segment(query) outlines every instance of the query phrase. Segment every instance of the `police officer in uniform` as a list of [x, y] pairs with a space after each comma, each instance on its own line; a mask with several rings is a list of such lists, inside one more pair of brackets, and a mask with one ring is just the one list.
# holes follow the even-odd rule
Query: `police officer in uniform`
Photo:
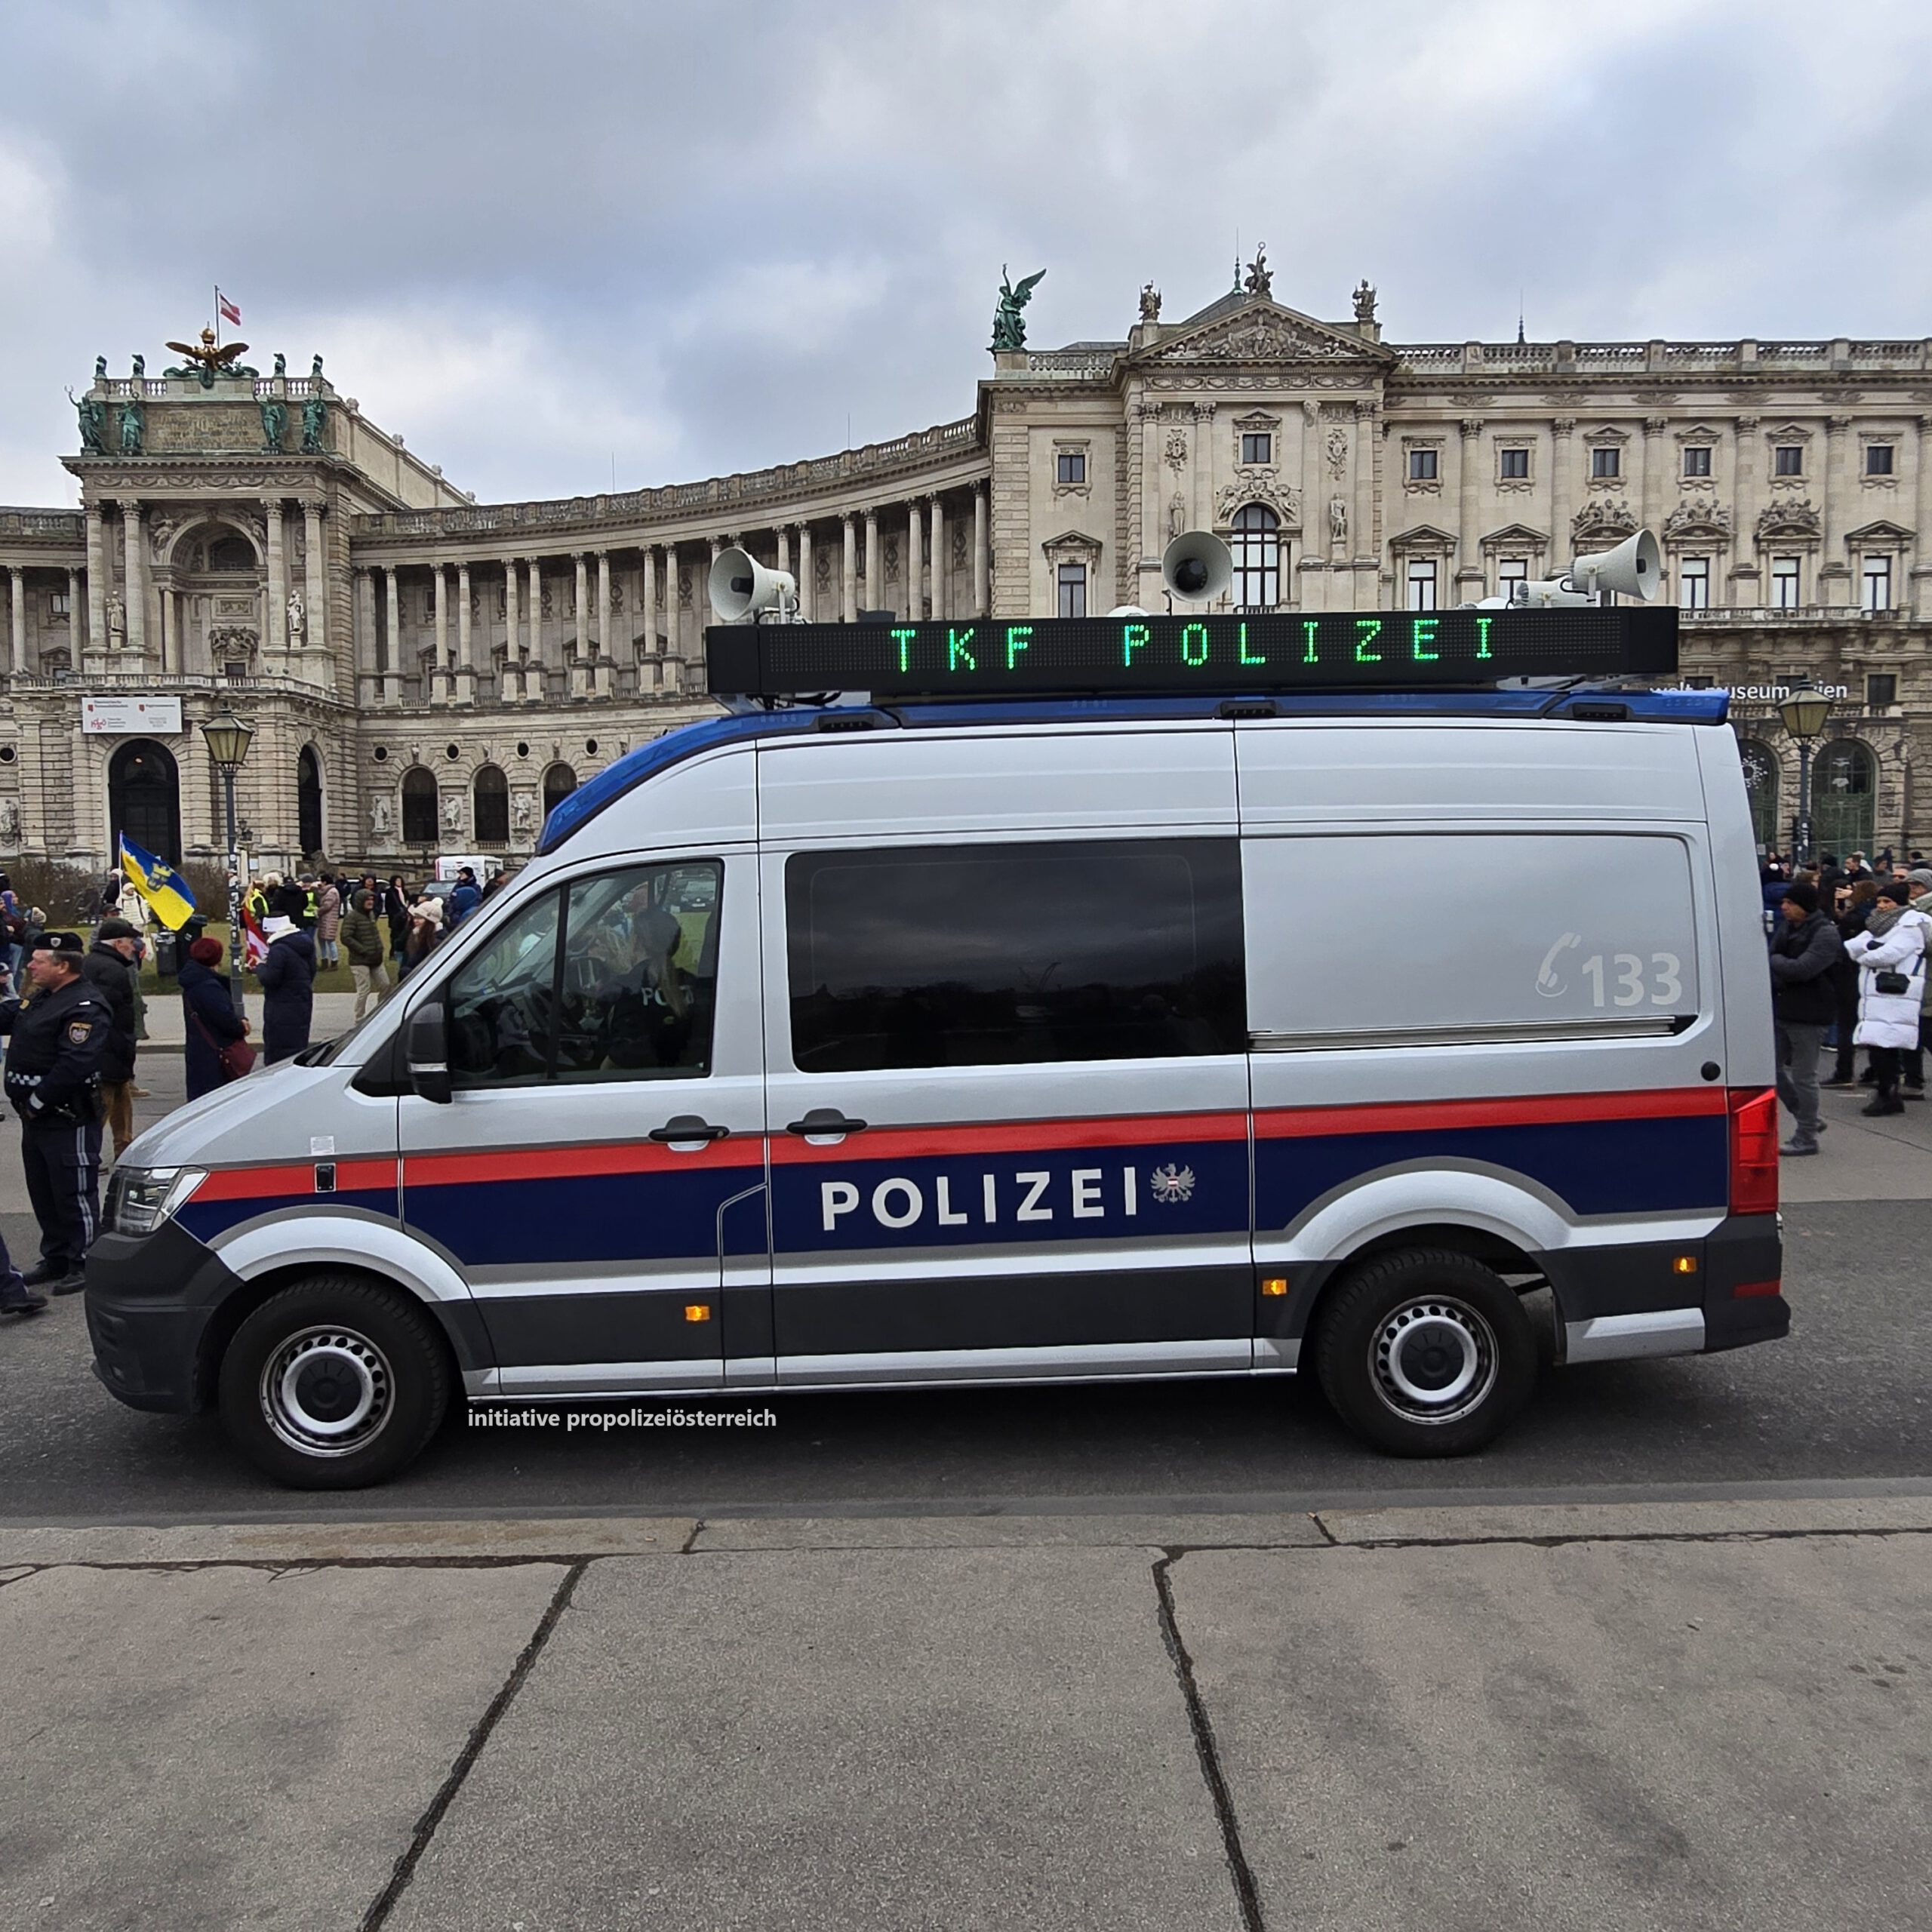
[[81, 971], [86, 947], [76, 934], [57, 931], [37, 937], [26, 969], [35, 989], [30, 998], [0, 1001], [0, 1033], [11, 1035], [3, 1071], [5, 1095], [23, 1122], [23, 1159], [30, 1200], [42, 1232], [42, 1262], [24, 1280], [57, 1296], [83, 1287], [85, 1257], [98, 1230], [102, 1107], [97, 1072], [112, 1018], [106, 998]]

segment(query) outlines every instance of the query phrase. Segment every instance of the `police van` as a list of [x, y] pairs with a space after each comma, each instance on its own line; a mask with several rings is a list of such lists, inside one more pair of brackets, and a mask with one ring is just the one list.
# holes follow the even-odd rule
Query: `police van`
[[[1783, 1335], [1772, 1034], [1747, 797], [1721, 695], [1497, 681], [1572, 661], [1627, 669], [1638, 622], [1671, 614], [1620, 610], [955, 625], [732, 626], [710, 632], [713, 686], [760, 699], [632, 750], [552, 811], [535, 859], [355, 1032], [194, 1103], [144, 1134], [115, 1169], [85, 1296], [99, 1377], [126, 1404], [166, 1412], [217, 1407], [235, 1444], [285, 1483], [346, 1487], [392, 1476], [420, 1453], [453, 1404], [1311, 1372], [1345, 1425], [1381, 1451], [1432, 1457], [1478, 1448], [1524, 1406], [1545, 1356], [1568, 1364], [1712, 1352]], [[870, 702], [776, 702], [840, 688]], [[1586, 623], [1552, 647], [1538, 619]]]

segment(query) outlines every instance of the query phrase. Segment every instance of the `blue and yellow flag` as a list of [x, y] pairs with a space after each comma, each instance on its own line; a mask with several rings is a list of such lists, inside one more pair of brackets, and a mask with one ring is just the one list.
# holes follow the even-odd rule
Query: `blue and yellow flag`
[[175, 870], [122, 835], [119, 841], [121, 866], [128, 881], [163, 924], [177, 932], [195, 910], [195, 901], [188, 884]]

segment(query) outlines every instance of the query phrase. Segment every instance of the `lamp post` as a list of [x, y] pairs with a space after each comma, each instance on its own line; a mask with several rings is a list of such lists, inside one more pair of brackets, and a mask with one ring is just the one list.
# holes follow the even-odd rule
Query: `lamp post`
[[237, 843], [235, 782], [254, 735], [254, 728], [229, 709], [225, 709], [202, 726], [210, 753], [223, 780], [229, 881], [232, 998], [238, 1019], [245, 1016], [242, 976], [245, 948], [242, 919], [238, 848]]
[[1832, 698], [1806, 680], [1792, 688], [1777, 706], [1786, 731], [1797, 744], [1799, 755], [1799, 785], [1798, 814], [1794, 832], [1794, 857], [1801, 866], [1810, 861], [1812, 839], [1810, 780], [1811, 744], [1823, 729], [1832, 704]]

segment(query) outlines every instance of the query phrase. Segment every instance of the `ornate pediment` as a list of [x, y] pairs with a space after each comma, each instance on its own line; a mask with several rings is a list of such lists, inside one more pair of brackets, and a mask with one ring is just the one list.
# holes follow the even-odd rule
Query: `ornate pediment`
[[1410, 528], [1390, 539], [1390, 548], [1396, 552], [1419, 549], [1453, 552], [1457, 546], [1457, 538], [1452, 534], [1438, 527], [1421, 525]]
[[1866, 546], [1911, 543], [1915, 542], [1915, 533], [1889, 519], [1878, 519], [1847, 532], [1845, 540], [1847, 543]]
[[1481, 539], [1481, 547], [1486, 552], [1503, 549], [1521, 550], [1546, 549], [1549, 540], [1546, 533], [1516, 522], [1494, 531]]
[[1817, 540], [1821, 531], [1821, 512], [1807, 500], [1802, 501], [1774, 503], [1760, 514], [1755, 530], [1759, 542], [1777, 540]]
[[1218, 531], [1230, 530], [1234, 516], [1249, 504], [1261, 504], [1273, 512], [1285, 529], [1298, 531], [1302, 523], [1299, 492], [1281, 484], [1270, 471], [1251, 470], [1244, 472], [1240, 481], [1218, 491], [1215, 503], [1214, 527]]
[[1042, 543], [1041, 550], [1049, 561], [1096, 562], [1102, 554], [1102, 540], [1078, 530], [1069, 529]]
[[1664, 518], [1662, 533], [1667, 542], [1689, 538], [1713, 538], [1728, 540], [1732, 533], [1731, 514], [1711, 499], [1691, 500], [1681, 503]]
[[1143, 365], [1235, 365], [1259, 362], [1296, 363], [1358, 363], [1365, 377], [1395, 359], [1392, 352], [1292, 311], [1263, 297], [1217, 303], [1133, 359]]

